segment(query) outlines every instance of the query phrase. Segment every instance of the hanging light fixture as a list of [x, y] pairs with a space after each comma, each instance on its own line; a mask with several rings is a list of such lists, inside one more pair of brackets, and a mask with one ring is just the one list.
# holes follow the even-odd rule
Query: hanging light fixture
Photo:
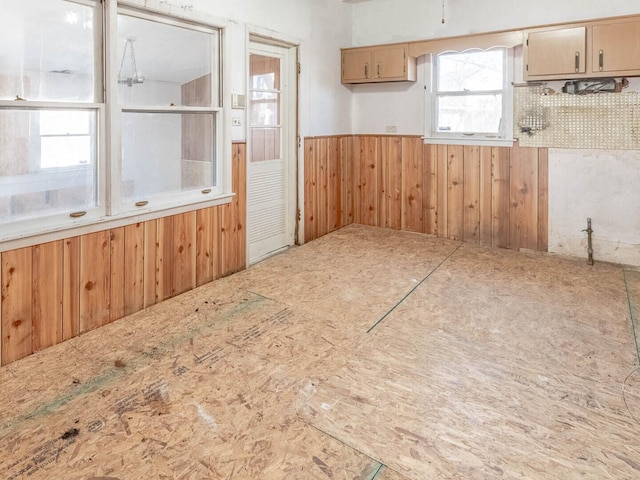
[[441, 23], [444, 24], [445, 22], [445, 0], [442, 0], [442, 16]]
[[[135, 37], [127, 37], [118, 74], [118, 84], [125, 84], [130, 87], [134, 85], [144, 83], [144, 76], [140, 74], [137, 70], [134, 47]], [[131, 65], [131, 76], [125, 78], [122, 75], [123, 68], [127, 57], [127, 51], [129, 51], [129, 61]]]

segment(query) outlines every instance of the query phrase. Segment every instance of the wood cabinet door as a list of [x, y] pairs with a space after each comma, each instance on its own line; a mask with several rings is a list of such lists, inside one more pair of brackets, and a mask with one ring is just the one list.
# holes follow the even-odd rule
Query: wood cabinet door
[[631, 22], [616, 23], [593, 26], [592, 57], [592, 72], [615, 72], [635, 70], [640, 70], [640, 21], [635, 21]]
[[373, 54], [374, 78], [385, 80], [386, 79], [399, 79], [406, 78], [406, 74], [407, 62], [406, 58], [407, 54], [407, 47], [403, 45], [398, 46], [392, 46], [374, 50]]
[[526, 48], [526, 58], [527, 66], [524, 78], [578, 74], [586, 72], [586, 26], [529, 32]]
[[359, 82], [365, 81], [373, 77], [372, 70], [372, 57], [371, 50], [347, 50], [342, 52], [342, 83]]

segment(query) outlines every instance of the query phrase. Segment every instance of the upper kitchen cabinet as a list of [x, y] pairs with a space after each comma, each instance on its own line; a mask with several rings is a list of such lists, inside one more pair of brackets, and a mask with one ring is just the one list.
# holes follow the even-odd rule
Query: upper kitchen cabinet
[[640, 20], [627, 21], [592, 25], [592, 72], [609, 76], [629, 75], [640, 75]]
[[528, 31], [525, 42], [525, 80], [531, 80], [557, 78], [567, 78], [586, 72], [586, 62], [587, 30], [585, 26], [578, 27]]
[[633, 16], [599, 20], [567, 25], [532, 29], [525, 31], [524, 58], [525, 67], [524, 79], [528, 81], [536, 80], [571, 79], [622, 76], [640, 76], [640, 17]]
[[348, 84], [357, 83], [369, 83], [403, 81], [416, 81], [416, 58], [408, 56], [408, 44], [391, 45], [346, 49], [342, 49], [342, 83]]

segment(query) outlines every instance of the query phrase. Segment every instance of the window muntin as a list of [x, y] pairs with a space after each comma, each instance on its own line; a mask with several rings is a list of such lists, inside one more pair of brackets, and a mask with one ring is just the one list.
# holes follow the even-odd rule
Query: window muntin
[[3, 0], [0, 18], [0, 99], [13, 100], [16, 96], [31, 101], [93, 102], [95, 97], [96, 59], [96, 46], [95, 35], [98, 28], [96, 20], [96, 7], [90, 2], [84, 4], [60, 0]]
[[508, 98], [508, 78], [509, 72], [506, 47], [487, 50], [473, 50], [462, 52], [448, 52], [436, 56], [432, 84], [432, 107], [431, 136], [462, 138], [476, 137], [505, 138], [507, 134]]

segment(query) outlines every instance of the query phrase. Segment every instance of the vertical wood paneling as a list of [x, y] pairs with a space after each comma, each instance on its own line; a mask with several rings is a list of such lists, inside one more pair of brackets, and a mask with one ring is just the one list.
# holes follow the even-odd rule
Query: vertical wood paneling
[[[3, 365], [64, 340], [71, 338], [163, 300], [207, 281], [244, 268], [246, 256], [245, 230], [246, 206], [246, 145], [238, 143], [233, 145], [232, 189], [236, 194], [230, 204], [213, 207], [30, 247], [0, 253], [0, 274], [2, 298], [0, 309], [0, 358]], [[351, 156], [348, 147], [339, 165], [347, 170]], [[350, 214], [339, 209], [339, 216]]]
[[545, 252], [548, 251], [548, 149], [539, 149], [538, 154], [538, 238], [537, 250]]
[[111, 273], [110, 286], [111, 290], [110, 295], [110, 322], [122, 318], [125, 314], [125, 242], [124, 227], [110, 230], [110, 267]]
[[436, 149], [437, 153], [436, 167], [437, 173], [437, 227], [436, 234], [441, 237], [448, 238], [448, 200], [448, 149], [446, 145], [437, 145]]
[[315, 174], [314, 139], [305, 139], [304, 158], [304, 172], [305, 176], [304, 181], [304, 225], [305, 243], [313, 239], [317, 238], [317, 234], [315, 230], [315, 206], [314, 202], [315, 192]]
[[63, 296], [63, 323], [62, 328], [63, 340], [67, 340], [80, 334], [80, 237], [74, 237], [63, 241], [63, 276], [62, 280]]
[[348, 225], [354, 222], [355, 215], [354, 212], [354, 196], [355, 176], [353, 156], [353, 137], [341, 137], [341, 169], [343, 173], [343, 190], [347, 195], [343, 195], [344, 199], [344, 210], [342, 219], [343, 221], [342, 226]]
[[510, 199], [511, 203], [510, 214], [510, 248], [517, 250], [521, 248], [536, 250], [538, 243], [537, 235], [538, 231], [538, 149], [513, 147], [511, 155], [510, 188]]
[[430, 145], [426, 144], [423, 146], [424, 184], [424, 207], [425, 233], [437, 235], [438, 229], [437, 207], [438, 203], [438, 191], [437, 162], [438, 149], [436, 145]]
[[124, 283], [125, 287], [124, 294], [124, 315], [129, 315], [144, 308], [144, 297], [145, 293], [144, 284], [144, 274], [145, 270], [144, 251], [145, 248], [144, 235], [145, 228], [143, 223], [138, 223], [124, 227], [124, 245], [125, 243], [124, 258], [125, 265], [124, 274]]
[[387, 192], [386, 198], [387, 204], [386, 223], [386, 227], [398, 230], [402, 229], [402, 219], [403, 199], [402, 195], [403, 187], [402, 162], [402, 137], [389, 137], [387, 149], [383, 149], [387, 156], [387, 184], [386, 188]]
[[479, 239], [481, 245], [492, 246], [492, 151], [492, 147], [482, 146], [479, 150], [479, 217], [480, 221], [479, 228], [480, 228]]
[[376, 210], [377, 216], [376, 224], [381, 227], [388, 227], [388, 217], [389, 213], [388, 208], [388, 201], [387, 197], [388, 193], [389, 171], [389, 162], [388, 153], [389, 137], [382, 137], [380, 140], [380, 160], [377, 171], [378, 175], [377, 180], [378, 188], [377, 211]]
[[463, 147], [450, 145], [448, 148], [447, 166], [448, 170], [448, 189], [447, 206], [448, 210], [447, 215], [447, 222], [448, 238], [461, 241], [464, 240], [464, 174]]
[[63, 340], [63, 281], [52, 281], [52, 279], [63, 279], [63, 240], [34, 246], [32, 250], [32, 297], [33, 301], [32, 314], [33, 342], [33, 351], [39, 351], [59, 343]]
[[509, 163], [510, 151], [506, 148], [494, 148], [492, 154], [492, 170], [493, 174], [492, 189], [492, 235], [494, 247], [509, 248], [510, 234], [510, 227], [509, 223], [510, 219], [510, 192]]
[[159, 248], [157, 236], [157, 220], [144, 221], [144, 252], [143, 257], [144, 267], [144, 307], [146, 308], [157, 303], [159, 287], [158, 280], [158, 252]]
[[196, 211], [196, 285], [199, 286], [214, 280], [213, 259], [213, 251], [214, 245], [213, 238], [214, 234], [213, 229], [213, 208], [207, 208]]
[[2, 365], [24, 357], [32, 353], [32, 247], [2, 252], [2, 315]]
[[212, 210], [213, 247], [212, 251], [213, 267], [213, 278], [216, 279], [222, 277], [222, 230], [221, 222], [222, 212], [222, 206], [215, 206]]
[[328, 225], [327, 225], [329, 213], [328, 190], [329, 163], [328, 140], [324, 138], [316, 140], [316, 163], [319, 169], [318, 173], [317, 188], [318, 196], [316, 222], [317, 220], [317, 233], [319, 237], [328, 234]]
[[403, 200], [403, 229], [418, 232], [425, 232], [423, 209], [423, 202], [424, 198], [423, 189], [424, 170], [423, 165], [423, 148], [419, 143], [415, 142], [413, 138], [402, 138], [402, 158]]
[[156, 285], [157, 289], [156, 293], [157, 301], [162, 301], [172, 296], [173, 272], [172, 260], [173, 250], [173, 242], [174, 236], [173, 229], [174, 217], [165, 217], [157, 220], [157, 241], [156, 264]]
[[104, 231], [81, 236], [80, 251], [80, 332], [83, 333], [109, 323], [110, 319], [110, 295], [111, 291], [110, 284], [111, 275], [110, 262], [110, 231]]
[[327, 149], [328, 153], [327, 193], [328, 197], [327, 220], [327, 232], [332, 232], [339, 228], [341, 223], [341, 193], [339, 177], [340, 178], [339, 139], [335, 137], [331, 137], [327, 139], [328, 145]]
[[358, 161], [360, 176], [358, 200], [360, 206], [359, 213], [359, 223], [372, 226], [377, 226], [378, 216], [377, 217], [378, 199], [378, 181], [379, 155], [380, 151], [379, 146], [381, 140], [377, 137], [369, 136], [359, 137]]
[[192, 211], [174, 216], [173, 239], [172, 266], [173, 266], [171, 295], [174, 296], [192, 289], [196, 287], [196, 212]]
[[464, 176], [463, 181], [464, 217], [463, 221], [464, 229], [463, 237], [465, 242], [479, 244], [480, 242], [480, 147], [474, 146], [465, 146], [463, 152], [463, 170]]

